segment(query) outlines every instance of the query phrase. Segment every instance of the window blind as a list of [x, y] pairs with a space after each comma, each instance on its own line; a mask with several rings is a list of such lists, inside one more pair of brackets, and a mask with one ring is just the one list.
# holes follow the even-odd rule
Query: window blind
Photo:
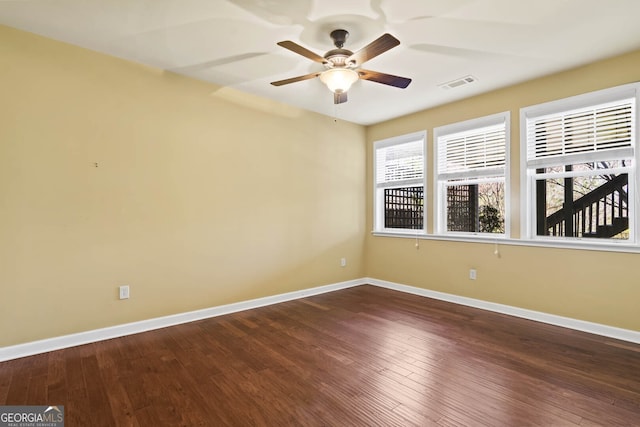
[[422, 180], [424, 172], [424, 145], [422, 140], [408, 142], [379, 148], [376, 151], [376, 184], [396, 183], [417, 180]]
[[566, 160], [570, 157], [578, 157], [584, 160], [600, 160], [611, 156], [614, 150], [624, 155], [632, 155], [635, 127], [635, 99], [631, 98], [584, 108], [527, 119], [527, 164], [532, 165], [546, 165], [557, 164], [561, 157]]
[[485, 175], [485, 171], [494, 173], [498, 170], [504, 170], [506, 162], [506, 127], [505, 122], [497, 125], [474, 129], [470, 131], [445, 135], [438, 137], [438, 174], [456, 175], [467, 172], [477, 176]]

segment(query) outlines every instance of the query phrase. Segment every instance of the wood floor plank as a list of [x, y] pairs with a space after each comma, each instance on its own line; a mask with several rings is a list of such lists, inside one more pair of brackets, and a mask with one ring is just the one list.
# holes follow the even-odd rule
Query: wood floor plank
[[20, 359], [6, 363], [0, 363], [0, 374], [7, 377], [0, 382], [8, 382], [8, 386], [5, 399], [3, 404], [8, 405], [20, 405], [27, 400], [28, 389], [30, 376], [29, 371], [32, 360], [37, 364], [42, 359], [35, 355], [33, 359]]
[[640, 345], [624, 342], [372, 286], [361, 286], [111, 340], [0, 363], [0, 405], [63, 404], [68, 425], [91, 426], [377, 426], [640, 426]]

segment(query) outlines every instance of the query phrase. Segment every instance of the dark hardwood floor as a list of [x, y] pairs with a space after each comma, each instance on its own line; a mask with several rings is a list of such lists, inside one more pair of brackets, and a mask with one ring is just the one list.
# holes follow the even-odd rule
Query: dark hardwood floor
[[371, 286], [357, 287], [173, 327], [0, 363], [0, 405], [64, 405], [67, 426], [409, 426], [547, 426], [640, 425], [640, 346], [624, 342]]

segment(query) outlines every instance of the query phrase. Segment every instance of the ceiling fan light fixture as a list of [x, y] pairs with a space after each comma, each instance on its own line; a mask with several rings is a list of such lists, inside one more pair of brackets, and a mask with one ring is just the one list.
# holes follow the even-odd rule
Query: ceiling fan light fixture
[[359, 79], [359, 76], [357, 72], [351, 69], [345, 68], [333, 68], [325, 71], [320, 75], [320, 79], [333, 93], [344, 93], [348, 91], [353, 83]]
[[374, 58], [400, 44], [400, 41], [390, 34], [386, 33], [354, 53], [342, 48], [348, 35], [348, 31], [341, 29], [330, 32], [336, 48], [327, 52], [321, 56], [290, 40], [281, 41], [276, 44], [280, 46], [315, 62], [322, 64], [325, 68], [325, 72], [315, 72], [270, 83], [274, 86], [280, 86], [311, 79], [318, 77], [334, 93], [334, 104], [339, 104], [347, 102], [347, 92], [356, 81], [360, 79], [395, 87], [404, 89], [411, 83], [411, 79], [373, 71], [361, 69], [362, 64]]

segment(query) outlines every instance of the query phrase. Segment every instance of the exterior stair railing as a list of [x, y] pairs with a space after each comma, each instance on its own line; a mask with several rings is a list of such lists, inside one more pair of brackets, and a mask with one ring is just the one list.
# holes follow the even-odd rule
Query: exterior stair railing
[[550, 215], [546, 219], [546, 229], [549, 236], [566, 236], [566, 221], [569, 216], [567, 210], [571, 211], [570, 217], [573, 222], [573, 237], [609, 238], [618, 235], [629, 228], [628, 211], [628, 174], [620, 174], [576, 200], [570, 206], [566, 206]]

